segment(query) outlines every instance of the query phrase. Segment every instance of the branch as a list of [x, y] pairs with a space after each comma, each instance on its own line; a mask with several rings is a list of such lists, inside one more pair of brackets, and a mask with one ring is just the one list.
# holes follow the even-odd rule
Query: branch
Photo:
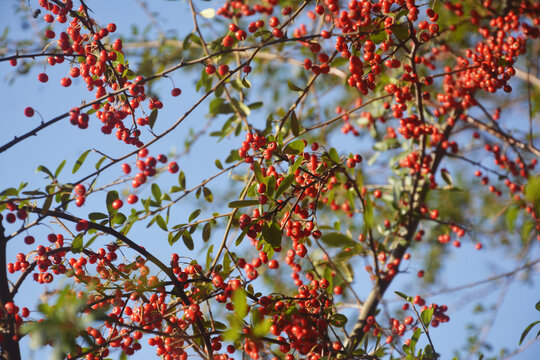
[[[89, 228], [98, 230], [115, 237], [123, 242], [131, 248], [139, 253], [154, 264], [168, 276], [172, 281], [177, 294], [181, 299], [185, 306], [189, 306], [191, 302], [184, 290], [184, 283], [178, 280], [173, 271], [153, 255], [144, 248], [136, 244], [136, 243], [119, 232], [109, 227], [89, 221], [88, 220]], [[42, 208], [25, 206], [24, 209], [31, 212], [42, 214], [46, 216], [51, 216], [61, 218], [74, 223], [78, 223], [82, 219], [59, 211], [49, 210], [45, 211]], [[208, 359], [213, 359], [212, 348], [209, 337], [205, 336], [204, 338]], [[196, 323], [198, 330], [201, 334], [205, 333], [203, 325], [199, 318]]]
[[[0, 322], [3, 334], [0, 351], [0, 358], [8, 360], [21, 360], [21, 356], [18, 341], [13, 339], [17, 337], [17, 327], [15, 323], [15, 319], [13, 315], [6, 314], [2, 311]], [[12, 301], [13, 298], [10, 292], [6, 266], [6, 251], [7, 239], [5, 236], [5, 229], [0, 221], [0, 306]]]

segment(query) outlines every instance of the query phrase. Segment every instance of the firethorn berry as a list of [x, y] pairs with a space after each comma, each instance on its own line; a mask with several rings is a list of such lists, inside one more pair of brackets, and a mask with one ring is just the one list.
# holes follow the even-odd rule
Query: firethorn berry
[[277, 17], [273, 16], [269, 19], [268, 23], [269, 25], [269, 26], [274, 28], [279, 25], [279, 19]]
[[222, 76], [223, 76], [228, 73], [229, 69], [229, 66], [225, 64], [223, 64], [219, 66], [218, 71], [219, 75]]
[[178, 172], [179, 168], [178, 164], [175, 162], [170, 162], [168, 166], [168, 170], [170, 173], [174, 173]]
[[211, 64], [206, 66], [205, 70], [208, 75], [211, 75], [215, 73], [216, 72], [216, 68], [215, 65]]
[[275, 269], [279, 268], [279, 262], [277, 260], [273, 259], [268, 262], [268, 267], [271, 269]]
[[164, 154], [160, 154], [157, 156], [157, 160], [162, 163], [166, 163], [167, 161], [167, 156], [164, 155]]
[[272, 31], [273, 36], [277, 38], [282, 38], [284, 35], [282, 30], [278, 28], [274, 28]]
[[85, 195], [86, 191], [86, 190], [85, 186], [81, 184], [77, 184], [74, 189], [75, 193], [75, 194], [80, 196]]
[[84, 205], [86, 197], [84, 196], [77, 196], [75, 200], [76, 206], [81, 207], [83, 205]]
[[228, 29], [229, 27], [229, 31], [233, 32], [237, 32], [239, 28], [238, 27], [236, 24], [232, 23], [230, 25], [229, 23]]
[[43, 73], [39, 73], [41, 74], [38, 74], [38, 79], [40, 82], [45, 83], [48, 81], [48, 77], [47, 74]]
[[113, 201], [112, 205], [113, 209], [117, 209], [116, 210], [120, 209], [123, 205], [123, 201], [119, 199], [117, 199]]
[[376, 199], [380, 199], [382, 197], [382, 193], [380, 189], [379, 191], [378, 189], [374, 191], [374, 196]]
[[222, 45], [225, 47], [231, 47], [234, 43], [234, 39], [229, 35], [228, 35], [224, 37], [222, 41]]
[[235, 36], [238, 41], [242, 41], [246, 39], [247, 38], [247, 34], [244, 30], [240, 30], [235, 33]]
[[61, 79], [61, 85], [64, 87], [68, 87], [70, 86], [72, 82], [70, 78], [66, 77], [65, 77]]
[[25, 244], [30, 245], [34, 243], [35, 242], [35, 238], [33, 236], [29, 235], [24, 238], [24, 240]]
[[138, 156], [141, 158], [145, 158], [148, 154], [148, 148], [143, 148], [138, 151]]
[[24, 111], [25, 116], [29, 117], [33, 117], [34, 115], [34, 109], [31, 107], [26, 107]]
[[481, 243], [476, 243], [475, 245], [475, 249], [477, 250], [481, 250], [483, 246], [482, 245]]
[[177, 88], [175, 88], [171, 90], [171, 95], [175, 97], [179, 96], [181, 93], [181, 89]]
[[334, 287], [333, 291], [335, 295], [341, 295], [343, 292], [343, 288], [339, 285], [338, 285]]
[[124, 162], [121, 166], [123, 171], [125, 174], [129, 174], [131, 172], [131, 168], [129, 164], [125, 163]]
[[138, 199], [137, 195], [133, 194], [131, 194], [127, 197], [127, 201], [129, 204], [133, 204], [137, 202], [138, 200]]

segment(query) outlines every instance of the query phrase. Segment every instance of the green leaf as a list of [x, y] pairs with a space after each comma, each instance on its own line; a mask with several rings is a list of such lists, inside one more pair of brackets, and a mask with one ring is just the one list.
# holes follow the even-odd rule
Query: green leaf
[[286, 145], [286, 146], [283, 151], [287, 154], [296, 155], [301, 154], [305, 148], [305, 144], [303, 140], [296, 140]]
[[206, 242], [210, 239], [211, 233], [211, 225], [209, 222], [204, 225], [202, 235], [203, 241]]
[[288, 80], [288, 86], [290, 90], [295, 91], [303, 91], [303, 89], [294, 84], [291, 80]]
[[448, 171], [441, 171], [441, 176], [446, 183], [451, 186], [453, 186], [453, 182], [452, 178], [449, 173]]
[[201, 209], [195, 209], [197, 210], [193, 211], [189, 217], [188, 222], [191, 222], [200, 215], [201, 211]]
[[[14, 188], [10, 188], [3, 190], [0, 194], [0, 196], [18, 196], [18, 190]], [[35, 194], [38, 195], [42, 195], [40, 194]]]
[[274, 248], [277, 248], [281, 246], [282, 235], [281, 230], [278, 223], [274, 221], [272, 221], [270, 225], [264, 224], [263, 223], [262, 233], [263, 239]]
[[63, 160], [59, 165], [56, 170], [54, 176], [56, 177], [54, 178], [58, 177], [58, 176], [63, 168], [66, 162], [66, 160]]
[[37, 168], [36, 172], [43, 172], [48, 175], [49, 178], [53, 179], [55, 178], [50, 170], [46, 167], [42, 165], [41, 165]]
[[262, 183], [264, 182], [264, 178], [262, 174], [262, 170], [261, 169], [260, 164], [258, 161], [254, 161], [256, 162], [253, 162], [253, 168], [256, 179], [258, 183]]
[[300, 127], [298, 119], [294, 110], [291, 114], [290, 119], [291, 117], [291, 130], [294, 136], [298, 136], [300, 132]]
[[536, 310], [540, 312], [540, 301], [538, 302], [537, 302], [535, 306]]
[[323, 235], [321, 239], [325, 244], [331, 247], [356, 247], [358, 244], [353, 240], [349, 237], [345, 235], [338, 232], [334, 232]]
[[74, 253], [78, 253], [82, 251], [83, 245], [83, 235], [81, 234], [79, 234], [73, 239], [72, 244], [72, 252]]
[[119, 198], [118, 192], [114, 190], [107, 192], [106, 201], [106, 203], [109, 215], [112, 215], [116, 213], [118, 211], [112, 207], [112, 203], [117, 199]]
[[329, 321], [331, 325], [338, 327], [344, 327], [348, 320], [346, 316], [342, 314], [334, 314], [330, 316]]
[[394, 291], [394, 293], [398, 295], [400, 297], [409, 302], [412, 301], [412, 297], [408, 296], [407, 295], [403, 293], [398, 291]]
[[245, 292], [244, 289], [240, 288], [233, 291], [232, 300], [234, 307], [236, 316], [240, 319], [242, 319], [246, 316], [248, 311], [247, 302], [247, 297]]
[[[525, 338], [533, 327], [538, 324], [540, 323], [540, 319], [539, 321], [536, 321], [528, 325], [524, 331], [523, 332], [520, 339], [519, 344], [520, 345], [521, 345]], [[537, 336], [538, 338], [538, 335]]]
[[239, 208], [251, 206], [260, 204], [258, 200], [236, 200], [238, 201], [233, 201], [228, 204], [228, 207], [231, 208]]
[[210, 189], [203, 187], [203, 193], [205, 200], [211, 203], [212, 201], [213, 203], [213, 195]]
[[157, 117], [158, 113], [158, 109], [156, 108], [154, 108], [149, 116], [148, 123], [152, 131], [155, 124]]
[[220, 160], [218, 159], [216, 159], [215, 162], [216, 167], [221, 170], [223, 170], [223, 166]]
[[425, 326], [428, 327], [429, 327], [434, 311], [434, 309], [433, 308], [429, 308], [422, 311], [421, 315], [421, 319]]
[[416, 328], [414, 332], [412, 338], [411, 336], [410, 346], [409, 344], [412, 353], [414, 354], [416, 345], [422, 332], [420, 328]]
[[182, 234], [181, 232], [177, 232], [176, 234], [172, 235], [172, 233], [169, 233], [168, 241], [170, 245], [173, 245], [179, 239]]
[[112, 224], [123, 224], [126, 220], [127, 219], [125, 215], [122, 213], [118, 213], [114, 215], [111, 220]]
[[55, 188], [54, 186], [47, 186], [47, 190], [49, 194], [45, 200], [43, 205], [42, 208], [41, 214], [44, 215], [45, 215], [50, 208], [53, 200], [53, 195]]
[[298, 156], [295, 161], [293, 165], [290, 168], [289, 173], [290, 173], [294, 174], [296, 171], [300, 166], [304, 160], [304, 157], [302, 156]]
[[249, 227], [246, 227], [237, 238], [235, 242], [235, 246], [239, 246], [243, 240], [246, 234], [249, 229]]
[[248, 107], [253, 110], [256, 109], [261, 108], [263, 106], [263, 102], [256, 102], [249, 104]]
[[194, 249], [194, 245], [193, 240], [190, 233], [186, 230], [187, 231], [184, 231], [182, 235], [182, 239], [184, 243], [189, 250], [193, 250]]
[[340, 163], [340, 159], [338, 154], [335, 148], [331, 148], [328, 152], [328, 155], [331, 160], [336, 164], [338, 164]]
[[108, 157], [105, 156], [101, 157], [95, 165], [96, 170], [99, 170], [102, 164], [107, 158]]
[[80, 168], [83, 164], [91, 150], [87, 150], [81, 154], [75, 163], [72, 170], [72, 174], [75, 174]]
[[165, 231], [168, 231], [166, 223], [162, 216], [158, 214], [155, 219], [156, 219], [156, 222], [161, 229]]
[[364, 215], [364, 229], [366, 233], [371, 229], [373, 228], [374, 221], [373, 218], [373, 205], [369, 196], [367, 196], [363, 199], [365, 199], [365, 206], [363, 215]]
[[246, 88], [251, 88], [251, 84], [249, 80], [248, 81], [246, 77], [245, 76], [242, 80], [242, 85]]
[[403, 24], [399, 24], [391, 27], [391, 29], [396, 38], [402, 41], [408, 40], [409, 36], [409, 30], [407, 25]]
[[275, 190], [276, 184], [276, 180], [274, 176], [270, 176], [268, 177], [267, 178], [267, 187], [266, 194], [269, 196], [267, 197], [273, 198]]
[[181, 190], [184, 190], [186, 186], [186, 180], [185, 175], [183, 171], [180, 171], [178, 176], [178, 180], [179, 186]]
[[295, 178], [294, 174], [288, 174], [281, 182], [276, 191], [275, 199], [276, 197], [276, 199], [280, 197], [293, 183], [295, 179]]
[[159, 187], [156, 183], [152, 183], [151, 188], [152, 193], [158, 204], [162, 203], [161, 202], [161, 199], [162, 193]]
[[520, 211], [520, 210], [519, 206], [511, 206], [506, 210], [505, 215], [505, 223], [508, 230], [513, 233], [515, 228], [515, 223]]

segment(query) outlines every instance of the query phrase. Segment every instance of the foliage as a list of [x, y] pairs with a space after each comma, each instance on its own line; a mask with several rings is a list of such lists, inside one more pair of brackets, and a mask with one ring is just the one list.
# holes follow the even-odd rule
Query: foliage
[[[540, 152], [535, 146], [540, 80], [528, 65], [538, 63], [540, 4], [528, 1], [417, 1], [413, 0], [235, 1], [179, 3], [183, 21], [192, 20], [193, 30], [184, 34], [164, 30], [152, 3], [136, 2], [148, 16], [149, 26], [124, 29], [97, 20], [112, 14], [94, 12], [83, 0], [33, 0], [19, 4], [18, 12], [29, 16], [40, 37], [23, 32], [24, 40], [13, 38], [7, 29], [0, 38], [0, 64], [14, 66], [8, 83], [28, 74], [46, 88], [58, 90], [56, 106], [34, 99], [19, 115], [42, 120], [22, 135], [15, 131], [0, 148], [0, 155], [7, 159], [33, 138], [47, 136], [46, 128], [57, 132], [53, 145], [72, 155], [75, 149], [64, 149], [60, 135], [71, 126], [86, 134], [77, 139], [83, 151], [68, 159], [44, 159], [37, 150], [32, 155], [39, 176], [3, 187], [0, 196], [0, 357], [17, 360], [28, 336], [34, 349], [52, 347], [52, 358], [107, 359], [117, 353], [124, 358], [150, 349], [165, 360], [193, 357], [208, 359], [248, 358], [297, 359], [446, 359], [431, 336], [439, 325], [450, 326], [449, 306], [433, 302], [431, 297], [489, 284], [504, 293], [497, 280], [511, 281], [540, 262], [535, 256], [540, 231], [540, 179], [535, 170]], [[494, 251], [501, 247], [512, 261], [510, 271], [441, 291], [449, 253], [470, 249]], [[92, 92], [80, 105], [66, 104], [61, 87]], [[476, 330], [467, 352], [474, 355], [489, 346]], [[401, 280], [415, 270], [414, 296], [403, 293]], [[519, 347], [538, 321], [525, 328], [515, 352]], [[31, 285], [33, 300], [22, 294]], [[388, 301], [398, 299], [401, 307], [388, 306]], [[53, 109], [56, 115], [46, 120], [42, 116]]]

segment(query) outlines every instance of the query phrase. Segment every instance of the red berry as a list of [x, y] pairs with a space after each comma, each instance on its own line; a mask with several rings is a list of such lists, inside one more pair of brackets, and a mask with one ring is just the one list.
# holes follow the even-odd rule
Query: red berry
[[61, 79], [61, 82], [60, 82], [63, 87], [69, 87], [72, 83], [71, 79], [67, 77], [65, 77]]
[[26, 236], [24, 239], [25, 244], [30, 245], [34, 243], [35, 242], [35, 238], [34, 237], [29, 235], [30, 236]]
[[167, 161], [167, 156], [164, 155], [164, 154], [160, 154], [157, 156], [157, 160], [162, 163], [166, 163]]
[[171, 94], [172, 96], [176, 97], [180, 95], [181, 93], [181, 89], [177, 88], [173, 88], [175, 89], [172, 89]]
[[221, 65], [220, 65], [218, 69], [218, 72], [220, 76], [223, 76], [228, 73], [229, 69], [229, 66], [225, 64]]
[[211, 64], [206, 66], [205, 70], [208, 75], [210, 75], [214, 74], [216, 70], [215, 65]]
[[228, 35], [224, 37], [222, 41], [222, 45], [225, 47], [231, 47], [234, 43], [234, 39], [230, 36]]
[[34, 116], [34, 109], [31, 107], [26, 107], [24, 111], [25, 116], [30, 117]]
[[85, 201], [85, 197], [83, 196], [78, 196], [75, 200], [76, 205], [79, 207], [82, 207], [80, 206], [84, 205]]
[[48, 80], [48, 78], [47, 74], [43, 73], [40, 73], [38, 76], [38, 80], [43, 83], [47, 82]]
[[132, 194], [128, 196], [127, 201], [129, 204], [133, 204], [137, 202], [138, 200], [138, 199], [137, 195], [133, 194]]
[[113, 201], [112, 205], [113, 209], [117, 209], [116, 210], [120, 209], [123, 205], [123, 201], [119, 199], [117, 199]]
[[79, 184], [75, 186], [74, 190], [76, 195], [82, 196], [85, 195], [86, 191], [85, 185]]
[[168, 166], [168, 170], [170, 173], [174, 173], [178, 172], [179, 168], [178, 164], [175, 162], [170, 162]]
[[279, 25], [279, 19], [276, 17], [274, 16], [270, 18], [268, 22], [269, 25], [274, 28]]
[[125, 163], [124, 162], [121, 166], [123, 171], [125, 174], [129, 174], [131, 172], [131, 168], [129, 164]]

